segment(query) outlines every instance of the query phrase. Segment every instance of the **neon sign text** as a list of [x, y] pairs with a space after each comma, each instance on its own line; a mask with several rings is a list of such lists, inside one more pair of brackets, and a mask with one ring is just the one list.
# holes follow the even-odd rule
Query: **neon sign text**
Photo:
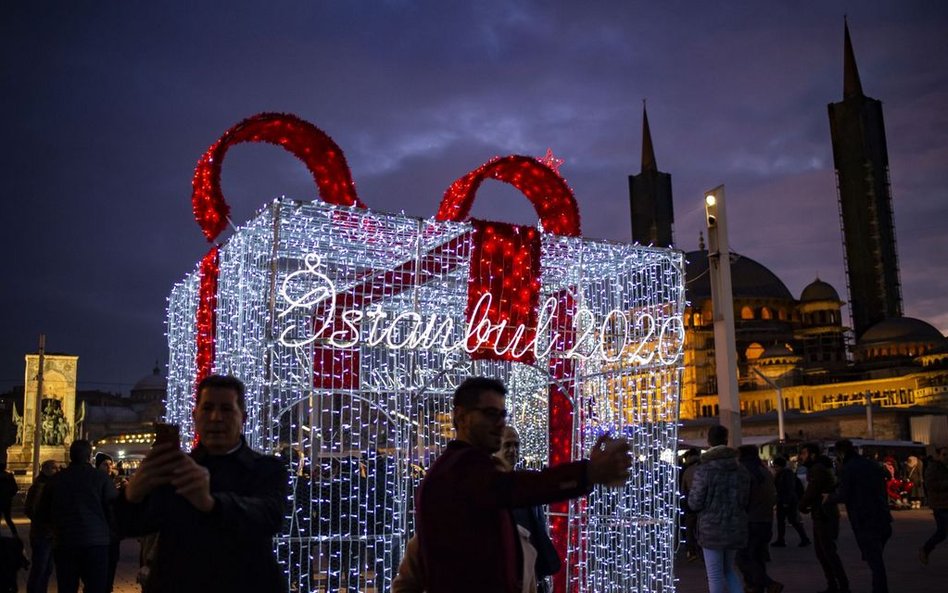
[[[286, 307], [277, 317], [281, 319], [301, 310], [313, 319], [304, 325], [292, 320], [280, 333], [279, 342], [286, 347], [300, 348], [316, 343], [340, 349], [350, 349], [362, 344], [372, 347], [383, 346], [389, 349], [436, 350], [448, 353], [462, 351], [471, 353], [488, 344], [499, 356], [508, 353], [517, 360], [531, 349], [538, 360], [547, 357], [563, 336], [550, 328], [557, 317], [559, 302], [551, 296], [538, 309], [536, 331], [533, 338], [525, 341], [526, 328], [520, 324], [503, 344], [499, 339], [507, 328], [506, 321], [494, 324], [486, 317], [493, 298], [489, 293], [481, 297], [462, 326], [452, 316], [436, 313], [424, 315], [412, 310], [392, 312], [375, 303], [364, 308], [347, 308], [337, 311], [337, 292], [334, 284], [321, 268], [321, 257], [313, 252], [305, 256], [305, 268], [289, 274], [282, 283], [279, 294]], [[677, 316], [656, 316], [648, 312], [628, 312], [617, 309], [610, 310], [599, 320], [591, 309], [580, 307], [573, 316], [574, 342], [562, 355], [581, 360], [598, 359], [610, 364], [628, 359], [637, 364], [649, 364], [656, 360], [663, 365], [676, 364], [681, 354], [684, 341], [683, 320]], [[311, 286], [302, 295], [290, 294], [294, 282], [306, 279]]]

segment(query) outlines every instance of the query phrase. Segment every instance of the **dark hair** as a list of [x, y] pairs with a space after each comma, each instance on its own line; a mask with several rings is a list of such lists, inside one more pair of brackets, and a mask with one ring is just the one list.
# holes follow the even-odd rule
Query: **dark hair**
[[713, 446], [726, 445], [728, 441], [729, 430], [724, 425], [716, 425], [709, 428], [707, 438], [708, 444], [713, 447]]
[[787, 465], [787, 461], [784, 457], [780, 456], [778, 456], [773, 459], [773, 464], [778, 467], [786, 467]]
[[765, 470], [762, 465], [757, 446], [748, 444], [739, 446], [738, 449], [739, 462], [746, 467], [754, 479], [759, 483], [764, 481], [764, 474]]
[[230, 389], [236, 392], [237, 405], [241, 411], [246, 412], [245, 395], [245, 387], [242, 381], [231, 375], [209, 375], [199, 382], [196, 393], [195, 405], [199, 404], [202, 391], [206, 388], [215, 388]]
[[809, 442], [801, 445], [799, 450], [806, 450], [814, 457], [815, 457], [821, 454], [821, 448], [817, 443], [813, 442]]
[[835, 442], [835, 450], [836, 456], [842, 458], [847, 457], [851, 455], [856, 452], [854, 445], [851, 440], [847, 439], [842, 439]]
[[455, 390], [452, 403], [454, 408], [463, 407], [469, 408], [477, 406], [482, 392], [493, 391], [505, 397], [507, 393], [507, 389], [501, 381], [495, 379], [484, 377], [469, 377]]
[[700, 457], [700, 450], [696, 448], [690, 448], [685, 452], [684, 456], [685, 458], [692, 457]]
[[72, 442], [69, 451], [70, 461], [74, 463], [89, 463], [92, 453], [92, 444], [87, 440], [83, 439], [79, 439]]
[[758, 446], [747, 444], [738, 447], [739, 459], [747, 459], [760, 460]]
[[94, 464], [96, 468], [99, 468], [104, 462], [109, 461], [114, 461], [112, 457], [106, 453], [102, 452], [97, 452], [94, 459]]

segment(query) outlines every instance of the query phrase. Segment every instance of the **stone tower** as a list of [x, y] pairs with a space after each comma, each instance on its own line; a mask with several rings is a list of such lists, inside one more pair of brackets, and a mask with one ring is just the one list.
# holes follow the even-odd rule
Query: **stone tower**
[[671, 174], [659, 172], [656, 163], [646, 110], [643, 105], [643, 133], [641, 173], [629, 176], [630, 206], [631, 212], [632, 240], [641, 244], [668, 247], [673, 243], [672, 225], [674, 221], [671, 182]]
[[881, 101], [865, 96], [861, 84], [847, 24], [844, 24], [844, 89], [842, 102], [828, 104], [834, 163], [836, 172], [852, 322], [857, 339], [870, 327], [884, 319], [902, 316], [902, 307], [886, 141]]

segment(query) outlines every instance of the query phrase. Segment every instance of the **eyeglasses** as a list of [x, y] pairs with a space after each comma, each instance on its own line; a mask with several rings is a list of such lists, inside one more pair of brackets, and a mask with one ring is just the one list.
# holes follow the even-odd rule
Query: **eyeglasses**
[[495, 422], [507, 419], [509, 415], [508, 410], [491, 407], [478, 407], [470, 409], [480, 412], [489, 419]]

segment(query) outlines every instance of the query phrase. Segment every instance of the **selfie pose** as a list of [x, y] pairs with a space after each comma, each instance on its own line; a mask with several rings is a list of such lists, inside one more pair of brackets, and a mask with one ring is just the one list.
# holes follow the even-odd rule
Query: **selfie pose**
[[243, 383], [232, 376], [212, 375], [199, 382], [193, 418], [199, 443], [189, 455], [180, 450], [174, 429], [162, 428], [156, 443], [124, 490], [116, 505], [116, 514], [123, 537], [158, 533], [157, 546], [148, 579], [148, 591], [185, 593], [215, 591], [267, 593], [285, 591], [285, 580], [273, 554], [271, 538], [282, 529], [288, 479], [285, 465], [277, 458], [260, 454], [249, 448], [242, 435], [246, 414]]

